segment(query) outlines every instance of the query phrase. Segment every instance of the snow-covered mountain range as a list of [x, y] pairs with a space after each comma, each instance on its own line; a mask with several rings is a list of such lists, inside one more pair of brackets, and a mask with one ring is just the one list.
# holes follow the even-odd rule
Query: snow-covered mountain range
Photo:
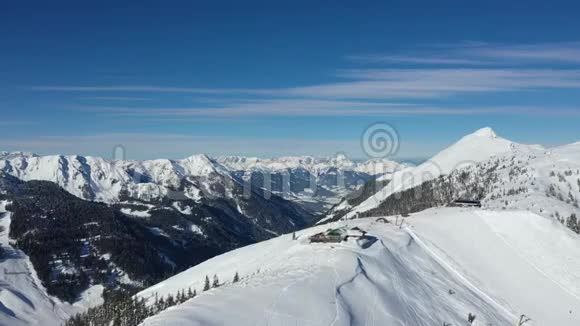
[[356, 190], [365, 183], [377, 177], [388, 179], [394, 172], [405, 169], [408, 165], [385, 159], [374, 159], [362, 162], [352, 161], [342, 154], [335, 157], [327, 158], [315, 158], [307, 156], [266, 159], [230, 156], [217, 158], [216, 161], [225, 167], [238, 177], [249, 181], [259, 187], [268, 187], [275, 193], [300, 204], [308, 210], [318, 214], [326, 212], [329, 208], [338, 203], [343, 197]]
[[[195, 155], [182, 160], [161, 160], [138, 161], [108, 160], [96, 157], [74, 155], [70, 156], [58, 155], [41, 156], [31, 153], [15, 153], [1, 152], [0, 157], [0, 170], [25, 181], [36, 180], [50, 181], [57, 184], [72, 194], [82, 199], [112, 203], [117, 203], [127, 199], [147, 201], [159, 200], [168, 195], [168, 191], [179, 189], [183, 180], [189, 177], [206, 177], [212, 174], [228, 175], [228, 171], [205, 155]], [[191, 191], [201, 194], [201, 189]]]
[[351, 160], [341, 153], [335, 157], [325, 158], [316, 158], [309, 156], [295, 156], [264, 159], [253, 157], [223, 156], [216, 159], [219, 163], [235, 171], [257, 171], [278, 172], [286, 170], [300, 169], [308, 171], [311, 175], [318, 176], [333, 171], [350, 171], [364, 173], [370, 175], [376, 175], [395, 172], [399, 168], [401, 164], [387, 159], [375, 159], [359, 162]]
[[[194, 155], [182, 160], [170, 160], [166, 159], [139, 161], [109, 160], [96, 157], [54, 155], [44, 156], [22, 152], [0, 152], [0, 171], [26, 181], [33, 180], [41, 180], [54, 182], [72, 194], [83, 199], [108, 203], [117, 203], [130, 200], [149, 202], [162, 200], [167, 197], [176, 196], [175, 192], [183, 190], [184, 195], [195, 200], [216, 195], [208, 184], [212, 182], [212, 176], [220, 175], [229, 179], [249, 180], [256, 188], [263, 188], [287, 199], [298, 203], [310, 211], [320, 213], [334, 204], [351, 191], [378, 175], [386, 177], [406, 166], [389, 160], [371, 160], [364, 162], [357, 162], [347, 159], [343, 154], [333, 158], [319, 159], [311, 157], [285, 157], [273, 159], [265, 159], [229, 156], [225, 157], [211, 158], [205, 155]], [[182, 182], [193, 178], [199, 180], [199, 187]]]
[[40, 156], [29, 153], [5, 153], [0, 153], [0, 172], [17, 178], [24, 181], [39, 180], [54, 183], [78, 198], [120, 206], [124, 214], [146, 218], [151, 217], [153, 212], [166, 209], [185, 215], [200, 218], [217, 215], [208, 212], [206, 208], [220, 211], [222, 218], [226, 216], [233, 220], [240, 220], [244, 223], [249, 221], [265, 232], [277, 233], [308, 225], [313, 218], [312, 214], [304, 210], [298, 205], [274, 195], [252, 184], [246, 184], [214, 160], [204, 155], [195, 155], [182, 160], [157, 160], [141, 161], [107, 160], [95, 157], [57, 155], [53, 156]]

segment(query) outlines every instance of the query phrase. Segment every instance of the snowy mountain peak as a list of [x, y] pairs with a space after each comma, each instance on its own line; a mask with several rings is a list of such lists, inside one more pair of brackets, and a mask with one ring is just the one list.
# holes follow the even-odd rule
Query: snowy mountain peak
[[335, 159], [337, 160], [335, 161], [347, 161], [348, 159], [346, 155], [342, 154], [338, 154]]
[[498, 154], [511, 151], [514, 143], [510, 141], [497, 136], [497, 135], [491, 128], [487, 127], [479, 130], [474, 133], [464, 137], [456, 143], [434, 156], [430, 161], [436, 163], [446, 174], [461, 161], [479, 162]]
[[16, 152], [0, 151], [0, 159], [6, 159], [22, 157], [38, 157], [38, 155], [34, 153], [30, 152], [26, 152], [18, 151]]
[[419, 185], [427, 181], [432, 180], [442, 175], [447, 175], [458, 169], [473, 165], [488, 160], [492, 157], [506, 153], [510, 153], [516, 150], [531, 150], [525, 145], [520, 145], [497, 136], [493, 129], [487, 127], [479, 130], [462, 138], [454, 144], [443, 150], [426, 162], [410, 170], [403, 170], [396, 172], [392, 175], [391, 182], [380, 191], [352, 209], [345, 217], [350, 218], [354, 216], [359, 212], [364, 212], [377, 207], [383, 201], [395, 193], [409, 189]]
[[201, 176], [207, 175], [211, 173], [218, 173], [226, 175], [229, 174], [220, 164], [213, 160], [205, 154], [197, 154], [189, 157], [185, 159], [180, 162], [184, 169], [187, 175]]
[[485, 127], [478, 130], [474, 133], [473, 134], [474, 136], [485, 137], [493, 138], [497, 138], [497, 135], [493, 129], [489, 127]]
[[184, 161], [202, 161], [211, 162], [211, 160], [207, 155], [202, 153], [203, 154], [194, 154], [184, 159]]

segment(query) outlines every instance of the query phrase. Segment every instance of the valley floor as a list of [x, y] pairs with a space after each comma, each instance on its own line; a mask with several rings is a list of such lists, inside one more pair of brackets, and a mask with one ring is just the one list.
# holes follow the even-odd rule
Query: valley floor
[[[403, 228], [378, 222], [373, 218], [342, 222], [320, 226], [300, 232], [296, 241], [288, 235], [237, 250], [217, 257], [190, 269], [140, 293], [142, 297], [152, 300], [156, 293], [160, 297], [191, 287], [201, 291], [205, 277], [217, 274], [224, 284], [146, 320], [143, 325], [423, 325], [466, 325], [469, 312], [476, 315], [475, 325], [515, 325], [521, 314], [526, 314], [534, 320], [526, 325], [546, 325], [571, 326], [580, 324], [580, 271], [579, 265], [580, 239], [561, 225], [529, 212], [501, 212], [445, 208], [429, 210], [407, 218]], [[329, 227], [357, 227], [370, 232], [367, 240], [351, 240], [338, 244], [309, 244], [308, 237]], [[235, 271], [242, 277], [239, 283], [231, 283]]]

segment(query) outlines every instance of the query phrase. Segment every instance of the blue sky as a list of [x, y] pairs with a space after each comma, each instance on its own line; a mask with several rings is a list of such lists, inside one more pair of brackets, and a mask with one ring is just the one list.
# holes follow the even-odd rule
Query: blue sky
[[355, 1], [230, 1], [149, 1], [51, 2], [5, 2], [0, 9], [0, 111], [0, 149], [69, 154], [74, 153], [110, 157], [116, 143], [125, 146], [128, 158], [180, 158], [195, 153], [271, 156], [308, 154], [322, 157], [342, 152], [354, 158], [365, 158], [359, 142], [365, 129], [376, 122], [386, 122], [398, 131], [400, 142], [399, 158], [427, 158], [464, 135], [485, 126], [492, 126], [499, 135], [519, 142], [555, 145], [580, 141], [580, 20], [576, 19], [580, 6], [574, 2], [492, 1], [477, 5], [461, 2]]

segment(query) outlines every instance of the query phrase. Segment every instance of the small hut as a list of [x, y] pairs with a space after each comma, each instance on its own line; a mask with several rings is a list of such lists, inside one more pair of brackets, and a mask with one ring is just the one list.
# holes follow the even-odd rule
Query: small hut
[[317, 233], [309, 238], [311, 243], [339, 243], [345, 240], [346, 238], [345, 234], [345, 230], [341, 229], [329, 229], [325, 232]]
[[466, 200], [460, 199], [452, 202], [449, 206], [452, 207], [476, 207], [481, 208], [482, 206], [481, 202], [477, 200]]

